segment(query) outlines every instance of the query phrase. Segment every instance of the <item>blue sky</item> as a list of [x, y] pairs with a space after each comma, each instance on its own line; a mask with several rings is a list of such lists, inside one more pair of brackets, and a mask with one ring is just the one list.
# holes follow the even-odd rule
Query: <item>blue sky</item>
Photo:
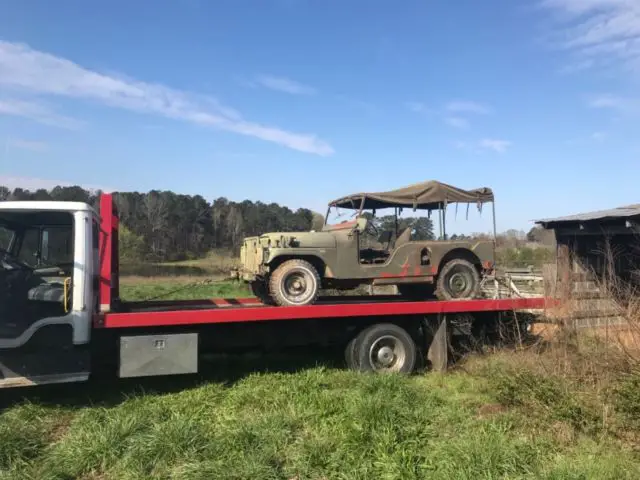
[[[170, 189], [181, 193], [271, 201], [323, 211], [328, 200], [356, 191], [389, 189], [432, 178], [466, 188], [489, 186], [495, 189], [499, 230], [531, 228], [531, 219], [640, 202], [637, 180], [640, 167], [640, 0], [404, 0], [400, 2], [377, 0], [181, 0], [88, 2], [80, 0], [0, 0], [0, 183], [34, 187], [66, 183], [120, 190]], [[456, 230], [489, 230], [488, 215], [483, 222], [459, 220]]]

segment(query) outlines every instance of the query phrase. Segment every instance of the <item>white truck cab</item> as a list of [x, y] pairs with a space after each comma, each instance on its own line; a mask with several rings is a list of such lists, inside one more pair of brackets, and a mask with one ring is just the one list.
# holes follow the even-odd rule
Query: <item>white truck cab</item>
[[97, 212], [88, 204], [76, 202], [40, 201], [0, 201], [0, 351], [24, 348], [39, 333], [65, 333], [61, 336], [69, 346], [88, 344], [90, 339], [92, 318], [97, 309], [99, 260], [99, 242], [100, 220]]

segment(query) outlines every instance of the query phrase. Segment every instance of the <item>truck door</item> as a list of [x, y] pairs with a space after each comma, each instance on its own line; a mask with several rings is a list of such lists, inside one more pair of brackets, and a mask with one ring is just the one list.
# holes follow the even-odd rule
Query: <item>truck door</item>
[[80, 344], [88, 342], [93, 303], [91, 281], [94, 270], [90, 211], [32, 210], [21, 208], [13, 210], [0, 210], [0, 222], [6, 238], [9, 231], [12, 241], [0, 251], [0, 349], [20, 348], [33, 340], [59, 341], [63, 343]]

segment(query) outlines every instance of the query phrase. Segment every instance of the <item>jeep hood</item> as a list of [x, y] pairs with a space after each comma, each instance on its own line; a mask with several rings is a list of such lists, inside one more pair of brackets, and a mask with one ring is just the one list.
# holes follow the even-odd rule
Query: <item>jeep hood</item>
[[273, 248], [336, 248], [336, 241], [333, 234], [326, 232], [270, 232], [263, 235], [245, 238], [244, 243], [259, 242], [261, 246]]

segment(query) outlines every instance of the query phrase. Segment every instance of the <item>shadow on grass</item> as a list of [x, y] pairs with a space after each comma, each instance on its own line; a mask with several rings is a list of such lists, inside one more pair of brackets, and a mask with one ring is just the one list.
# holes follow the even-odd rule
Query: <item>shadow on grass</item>
[[200, 358], [199, 374], [191, 374], [120, 379], [113, 374], [102, 374], [91, 379], [87, 382], [8, 389], [2, 392], [0, 399], [0, 413], [18, 404], [26, 402], [36, 403], [40, 405], [77, 408], [88, 407], [115, 407], [132, 396], [147, 395], [160, 395], [179, 392], [211, 383], [221, 384], [228, 388], [249, 376], [267, 373], [278, 373], [291, 374], [313, 368], [344, 369], [343, 353], [332, 349], [294, 349], [280, 353], [262, 353], [222, 354]]

